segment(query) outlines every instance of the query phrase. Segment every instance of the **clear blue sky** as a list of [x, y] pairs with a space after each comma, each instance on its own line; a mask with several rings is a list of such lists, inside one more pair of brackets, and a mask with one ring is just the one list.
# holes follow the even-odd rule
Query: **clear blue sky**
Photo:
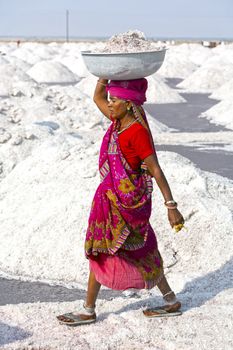
[[70, 36], [82, 36], [86, 37], [101, 36], [108, 37], [117, 33], [123, 32], [129, 29], [138, 29], [144, 32], [147, 37], [192, 37], [201, 38], [205, 37], [220, 38], [233, 38], [233, 0], [118, 0], [0, 0], [0, 36], [37, 36], [41, 37], [46, 36], [50, 36], [65, 37], [65, 10], [69, 9], [69, 28]]

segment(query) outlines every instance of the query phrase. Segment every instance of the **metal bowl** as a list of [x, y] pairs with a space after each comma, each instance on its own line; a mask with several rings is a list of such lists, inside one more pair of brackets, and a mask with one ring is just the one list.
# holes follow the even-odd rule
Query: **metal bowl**
[[111, 80], [129, 80], [141, 78], [148, 76], [156, 72], [161, 66], [164, 60], [166, 49], [162, 49], [164, 50], [146, 52], [128, 53], [96, 53], [89, 51], [82, 51], [81, 53], [85, 64], [90, 73], [98, 77]]

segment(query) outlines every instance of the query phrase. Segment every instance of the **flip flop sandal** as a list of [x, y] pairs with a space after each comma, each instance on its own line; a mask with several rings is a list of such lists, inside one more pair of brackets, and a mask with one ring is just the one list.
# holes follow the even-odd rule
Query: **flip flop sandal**
[[170, 317], [182, 315], [182, 312], [180, 311], [167, 311], [161, 308], [154, 308], [156, 309], [151, 309], [143, 310], [143, 314], [148, 318], [165, 317]]
[[[75, 314], [71, 312], [72, 313], [68, 313], [61, 315], [57, 316], [58, 321], [62, 324], [64, 324], [70, 326], [76, 326], [84, 324], [94, 323], [96, 320], [96, 316], [95, 314], [91, 315], [83, 315], [85, 314], [75, 315]], [[64, 317], [68, 320], [61, 320], [60, 317]]]

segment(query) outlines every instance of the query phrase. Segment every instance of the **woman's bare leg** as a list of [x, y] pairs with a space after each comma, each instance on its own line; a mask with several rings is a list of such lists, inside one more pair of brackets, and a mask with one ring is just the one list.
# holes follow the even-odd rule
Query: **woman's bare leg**
[[98, 281], [97, 283], [94, 273], [91, 271], [90, 271], [88, 283], [88, 288], [87, 292], [86, 301], [85, 305], [88, 307], [93, 308], [95, 307], [96, 300], [100, 289], [101, 285]]
[[[165, 308], [168, 309], [166, 308], [173, 309], [175, 310], [173, 311], [179, 310], [181, 306], [181, 304], [176, 298], [176, 296], [169, 285], [167, 280], [165, 275], [157, 285], [160, 291], [164, 297], [163, 297], [165, 301], [166, 301], [171, 305]], [[172, 303], [173, 301], [174, 299], [174, 303]]]
[[[176, 295], [175, 294], [171, 289], [165, 276], [164, 275], [162, 279], [161, 280], [157, 285], [162, 294], [165, 301], [165, 305], [159, 307], [159, 311], [157, 307], [154, 309], [150, 309], [150, 308], [143, 311], [144, 315], [147, 317], [159, 317], [164, 316], [164, 312], [166, 312], [166, 315], [171, 315], [169, 316], [181, 314], [179, 310], [181, 307], [181, 303], [176, 299]], [[160, 311], [163, 310], [162, 312]]]
[[163, 277], [157, 285], [162, 294], [164, 295], [173, 290], [171, 288], [169, 285], [167, 280], [165, 276], [163, 276]]
[[95, 276], [93, 272], [90, 272], [89, 276], [87, 293], [86, 300], [83, 307], [83, 311], [77, 313], [73, 312], [71, 316], [62, 315], [57, 316], [57, 319], [60, 321], [72, 324], [74, 322], [73, 317], [73, 315], [79, 317], [79, 324], [86, 323], [88, 322], [86, 321], [91, 321], [91, 322], [96, 319], [95, 309], [95, 305], [96, 301], [101, 285], [100, 283], [96, 281]]

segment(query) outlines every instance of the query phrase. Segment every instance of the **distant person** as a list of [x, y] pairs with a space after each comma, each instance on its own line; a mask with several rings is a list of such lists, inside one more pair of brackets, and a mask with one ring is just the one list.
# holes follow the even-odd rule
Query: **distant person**
[[21, 46], [20, 45], [20, 40], [17, 40], [17, 47]]
[[[63, 324], [74, 326], [95, 322], [96, 318], [95, 307], [98, 294], [101, 284], [109, 288], [117, 290], [126, 290], [130, 288], [143, 289], [150, 289], [157, 285], [163, 296], [165, 303], [160, 307], [143, 310], [145, 317], [159, 317], [180, 315], [181, 304], [170, 287], [164, 274], [162, 257], [159, 252], [155, 234], [149, 222], [151, 211], [152, 189], [152, 177], [154, 177], [163, 196], [168, 213], [168, 219], [172, 227], [178, 225], [178, 229], [182, 228], [184, 221], [183, 217], [177, 208], [177, 204], [174, 200], [168, 183], [163, 172], [160, 167], [156, 154], [149, 126], [142, 105], [146, 100], [147, 80], [143, 79], [124, 81], [112, 81], [108, 84], [108, 80], [98, 79], [94, 95], [94, 101], [102, 113], [112, 122], [104, 137], [100, 151], [99, 166], [101, 180], [94, 197], [91, 209], [85, 244], [85, 252], [90, 264], [90, 271], [87, 294], [82, 310], [57, 316], [58, 320]], [[110, 96], [108, 101], [107, 96], [108, 91]]]

